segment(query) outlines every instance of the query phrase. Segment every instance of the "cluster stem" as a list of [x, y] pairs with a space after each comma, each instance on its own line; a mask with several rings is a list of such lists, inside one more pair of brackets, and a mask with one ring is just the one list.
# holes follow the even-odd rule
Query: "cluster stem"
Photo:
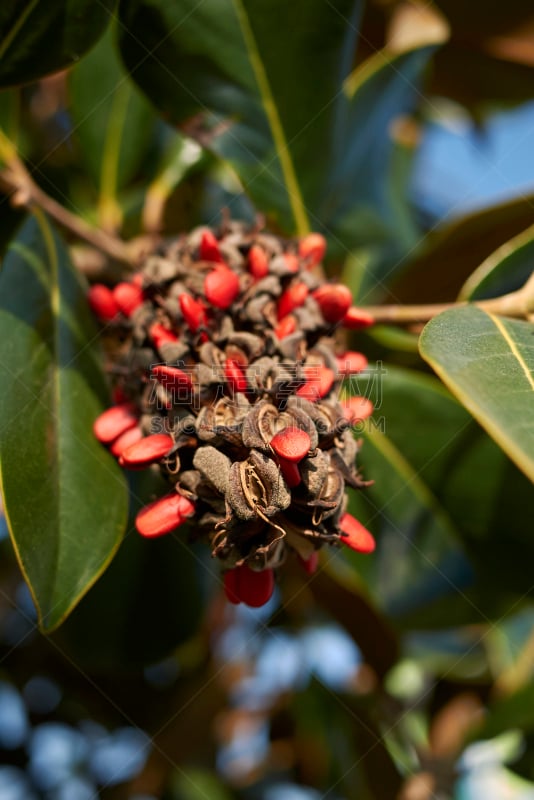
[[513, 292], [494, 298], [471, 302], [463, 301], [447, 303], [412, 305], [403, 305], [399, 304], [391, 305], [363, 306], [364, 310], [373, 316], [376, 323], [403, 325], [422, 324], [428, 322], [436, 316], [450, 309], [464, 306], [472, 305], [490, 313], [516, 318], [531, 319], [534, 314], [534, 271], [523, 287]]

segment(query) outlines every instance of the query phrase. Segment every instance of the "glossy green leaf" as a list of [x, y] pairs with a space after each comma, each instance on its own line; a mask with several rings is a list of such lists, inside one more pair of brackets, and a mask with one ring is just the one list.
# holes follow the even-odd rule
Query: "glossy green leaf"
[[[534, 553], [529, 521], [534, 511], [534, 497], [530, 483], [511, 463], [497, 445], [475, 424], [467, 411], [450, 396], [435, 378], [388, 366], [375, 376], [375, 388], [366, 386], [362, 377], [353, 380], [352, 393], [372, 395], [376, 405], [374, 419], [359, 430], [364, 440], [359, 459], [365, 478], [374, 480], [374, 484], [361, 492], [350, 492], [350, 510], [377, 536], [378, 550], [373, 556], [358, 556], [343, 549], [344, 560], [351, 563], [379, 607], [389, 613], [398, 625], [417, 628], [486, 621], [502, 614], [532, 587], [530, 563]], [[501, 535], [504, 526], [507, 531], [506, 539]]]
[[20, 128], [21, 92], [17, 89], [7, 89], [0, 92], [0, 128], [5, 134], [11, 142], [16, 143], [18, 138]]
[[534, 270], [534, 225], [504, 244], [487, 258], [465, 283], [459, 295], [459, 300], [480, 300], [505, 294], [521, 288], [530, 276]]
[[169, 489], [160, 477], [146, 471], [129, 474], [130, 502], [129, 521], [124, 539], [116, 556], [104, 575], [82, 600], [58, 634], [60, 645], [87, 668], [133, 670], [166, 657], [178, 646], [195, 634], [203, 612], [202, 584], [219, 578], [219, 573], [208, 552], [193, 548], [188, 541], [188, 528], [182, 525], [174, 534], [149, 541], [138, 535], [134, 523], [136, 512], [156, 496], [164, 495]]
[[112, 456], [93, 438], [92, 423], [105, 404], [106, 392], [95, 344], [97, 334], [84, 297], [84, 289], [69, 263], [68, 252], [41, 211], [24, 225], [6, 256], [0, 276], [0, 425], [2, 432], [0, 439], [1, 479], [6, 515], [19, 563], [32, 592], [38, 611], [41, 628], [46, 632], [56, 628], [107, 566], [120, 542], [126, 519], [127, 494], [124, 479]]
[[[375, 484], [363, 492], [351, 494], [351, 511], [379, 538], [378, 554], [369, 558], [344, 554], [359, 569], [382, 609], [398, 621], [409, 617], [418, 611], [428, 609], [443, 598], [456, 596], [461, 600], [465, 589], [472, 581], [472, 569], [461, 545], [461, 538], [454, 522], [434, 491], [425, 475], [421, 475], [416, 465], [423, 442], [428, 453], [432, 446], [427, 438], [430, 431], [426, 419], [422, 419], [423, 435], [418, 423], [418, 434], [412, 449], [405, 449], [401, 440], [392, 438], [390, 427], [395, 425], [379, 399], [374, 419], [365, 427], [363, 447], [360, 460], [366, 479], [375, 479]], [[413, 396], [410, 401], [418, 409], [428, 403], [428, 389], [425, 396], [425, 382], [414, 379], [405, 385], [415, 391], [422, 389], [424, 397]], [[386, 376], [380, 390], [386, 394], [395, 390], [396, 375], [391, 381], [391, 373]], [[402, 379], [396, 391], [403, 396]], [[448, 414], [454, 419], [454, 403]], [[432, 399], [437, 405], [440, 397]], [[439, 435], [433, 439], [435, 446]]]
[[359, 2], [344, 0], [337, 10], [316, 1], [287, 4], [279, 0], [268, 7], [252, 0], [234, 0], [223, 7], [214, 0], [208, 0], [200, 5], [192, 0], [175, 0], [171, 2], [136, 0], [121, 4], [120, 12], [125, 31], [122, 40], [123, 56], [134, 77], [157, 106], [174, 122], [181, 123], [194, 117], [193, 131], [219, 155], [232, 163], [261, 209], [276, 213], [284, 227], [305, 232], [309, 226], [306, 195], [317, 192], [315, 172], [309, 168], [320, 146], [322, 152], [329, 149], [331, 115], [324, 113], [315, 119], [317, 112], [325, 110], [339, 91], [340, 81], [348, 74]]
[[115, 50], [114, 31], [110, 28], [94, 49], [71, 72], [69, 77], [70, 111], [74, 125], [73, 138], [79, 145], [81, 158], [98, 190], [98, 214], [100, 223], [103, 227], [112, 229], [120, 226], [122, 215], [118, 194], [135, 176], [146, 154], [156, 123], [156, 117], [149, 103], [125, 72]]
[[[417, 237], [417, 232], [406, 202], [399, 202], [399, 194], [406, 190], [406, 181], [397, 182], [395, 173], [396, 159], [403, 151], [395, 141], [391, 128], [393, 121], [414, 109], [419, 98], [418, 91], [426, 65], [435, 49], [435, 45], [412, 49], [395, 55], [384, 49], [358, 67], [348, 78], [344, 85], [347, 102], [343, 110], [346, 116], [333, 157], [324, 175], [326, 183], [316, 215], [332, 229], [343, 243], [385, 243], [393, 238], [397, 251], [414, 246]], [[363, 282], [376, 281], [391, 268], [392, 253], [389, 259], [380, 259], [382, 269], [364, 270]]]
[[534, 327], [531, 323], [498, 317], [474, 307], [455, 308], [438, 316], [425, 327], [420, 342], [421, 353], [443, 381], [525, 474], [534, 482]]
[[277, 1], [267, 6], [257, 0], [234, 0], [223, 5], [214, 0], [199, 4], [191, 0], [132, 0], [121, 3], [121, 47], [124, 60], [132, 74], [163, 114], [232, 165], [259, 211], [266, 213], [285, 231], [302, 234], [311, 227], [325, 230], [341, 251], [363, 240], [406, 239], [404, 210], [399, 209], [390, 174], [392, 142], [388, 126], [399, 113], [410, 110], [418, 99], [417, 86], [432, 49], [423, 47], [396, 56], [383, 52], [351, 76], [360, 5], [356, 0], [344, 0], [335, 7], [320, 0]]
[[0, 9], [0, 87], [20, 84], [32, 81], [59, 70], [78, 60], [99, 38], [110, 21], [116, 0], [103, 0], [95, 4], [89, 0], [55, 0], [51, 2], [40, 2], [36, 0], [3, 0]]

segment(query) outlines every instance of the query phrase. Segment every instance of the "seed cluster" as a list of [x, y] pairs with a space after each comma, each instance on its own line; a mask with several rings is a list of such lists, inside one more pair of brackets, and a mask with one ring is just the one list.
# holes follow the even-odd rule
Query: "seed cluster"
[[317, 566], [317, 550], [324, 544], [343, 544], [365, 553], [375, 548], [371, 534], [346, 511], [346, 488], [365, 486], [355, 466], [358, 445], [350, 426], [372, 413], [372, 403], [358, 396], [342, 402], [338, 395], [343, 379], [366, 368], [367, 361], [360, 352], [336, 352], [332, 337], [335, 327], [364, 328], [374, 320], [355, 306], [345, 285], [325, 282], [315, 272], [325, 253], [325, 239], [317, 233], [290, 242], [231, 221], [219, 232], [202, 227], [166, 245], [148, 258], [139, 274], [111, 289], [98, 283], [90, 288], [89, 301], [96, 315], [107, 324], [115, 343], [112, 368], [116, 404], [95, 420], [94, 432], [128, 470], [158, 466], [170, 485], [170, 492], [140, 511], [135, 524], [140, 534], [148, 538], [166, 534], [194, 515], [197, 534], [208, 538], [213, 554], [223, 565], [228, 600], [261, 606], [274, 591], [273, 571], [293, 550], [309, 573]]

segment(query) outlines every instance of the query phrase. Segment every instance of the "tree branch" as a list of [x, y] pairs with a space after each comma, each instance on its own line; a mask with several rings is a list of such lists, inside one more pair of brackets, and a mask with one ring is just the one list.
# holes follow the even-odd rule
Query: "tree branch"
[[466, 302], [414, 305], [396, 305], [362, 306], [363, 310], [371, 315], [377, 323], [408, 325], [428, 322], [436, 316], [450, 309], [470, 305], [480, 308], [491, 313], [534, 321], [534, 271], [523, 287], [517, 291], [495, 298], [470, 303]]
[[137, 266], [137, 248], [102, 230], [93, 227], [64, 207], [43, 191], [34, 181], [25, 165], [18, 155], [14, 146], [8, 138], [0, 130], [0, 158], [6, 166], [0, 172], [0, 189], [9, 196], [13, 206], [29, 209], [36, 206], [42, 209], [61, 226], [78, 238], [87, 242], [112, 258], [131, 267]]

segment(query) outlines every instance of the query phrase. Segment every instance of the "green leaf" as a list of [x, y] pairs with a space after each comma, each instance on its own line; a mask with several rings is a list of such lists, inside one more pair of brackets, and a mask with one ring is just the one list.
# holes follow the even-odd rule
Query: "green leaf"
[[[394, 231], [398, 246], [411, 247], [416, 241], [417, 231], [408, 211], [407, 203], [400, 201], [397, 195], [399, 188], [394, 181], [396, 158], [401, 152], [390, 130], [391, 123], [401, 115], [413, 110], [418, 99], [417, 89], [429, 59], [435, 49], [434, 45], [394, 54], [383, 49], [366, 61], [349, 76], [344, 85], [346, 101], [341, 110], [347, 115], [343, 126], [336, 132], [339, 139], [328, 173], [324, 173], [325, 186], [322, 192], [322, 202], [315, 214], [334, 229], [342, 242], [381, 243], [390, 238]], [[385, 273], [392, 265], [381, 264]], [[370, 280], [376, 280], [374, 271]]]
[[388, 614], [399, 618], [418, 608], [428, 606], [438, 598], [459, 592], [471, 580], [471, 570], [459, 542], [459, 534], [446, 511], [410, 463], [389, 438], [376, 429], [370, 428], [365, 440], [365, 463], [366, 475], [376, 475], [380, 486], [369, 497], [373, 523], [379, 526], [382, 557], [381, 569], [388, 575], [383, 586], [381, 603]]
[[443, 381], [525, 474], [534, 482], [534, 326], [530, 323], [497, 317], [475, 307], [463, 307], [450, 310], [432, 320], [423, 331], [420, 342], [420, 352]]
[[1, 480], [7, 520], [19, 563], [35, 600], [42, 630], [48, 632], [57, 627], [108, 565], [121, 540], [126, 518], [127, 496], [124, 478], [111, 455], [94, 439], [91, 425], [105, 403], [106, 389], [95, 346], [96, 332], [85, 299], [85, 292], [69, 262], [67, 251], [41, 211], [25, 224], [7, 254], [0, 276], [0, 382], [3, 388], [0, 397], [0, 448]]
[[[420, 611], [436, 613], [432, 607], [445, 598], [457, 597], [462, 600], [463, 591], [472, 581], [472, 569], [461, 544], [461, 535], [449, 513], [433, 490], [432, 473], [421, 474], [419, 464], [429, 460], [443, 443], [442, 426], [433, 433], [429, 420], [440, 406], [443, 414], [442, 425], [457, 426], [456, 405], [431, 394], [425, 380], [409, 374], [391, 370], [388, 366], [381, 387], [382, 397], [374, 399], [378, 408], [373, 422], [366, 426], [360, 461], [366, 478], [375, 480], [373, 486], [361, 493], [352, 493], [350, 501], [351, 511], [377, 535], [379, 543], [377, 554], [369, 558], [354, 555], [344, 550], [345, 558], [358, 568], [382, 610], [397, 622], [410, 620]], [[417, 419], [417, 434], [411, 446], [396, 435], [397, 421], [388, 413], [394, 392], [396, 404], [407, 402], [403, 395], [410, 395], [412, 430], [413, 421]]]
[[89, 0], [55, 0], [51, 2], [40, 2], [36, 0], [3, 0], [0, 9], [0, 87], [16, 85], [36, 80], [48, 74], [59, 70], [78, 60], [98, 39], [110, 21], [116, 0], [104, 0], [95, 4]]
[[200, 553], [189, 545], [187, 528], [183, 526], [174, 534], [151, 541], [142, 538], [135, 529], [134, 522], [137, 511], [156, 496], [161, 496], [169, 489], [160, 477], [146, 471], [129, 475], [130, 511], [128, 528], [120, 549], [106, 573], [83, 599], [58, 634], [60, 645], [90, 669], [131, 670], [166, 657], [173, 649], [187, 641], [196, 631], [203, 612], [201, 578], [219, 574], [206, 549], [204, 564]]
[[358, 459], [365, 478], [374, 480], [373, 486], [350, 495], [350, 510], [377, 536], [378, 548], [373, 556], [359, 556], [342, 549], [343, 561], [351, 565], [354, 581], [363, 580], [378, 607], [390, 615], [398, 626], [420, 628], [486, 621], [504, 613], [532, 587], [531, 564], [534, 548], [529, 532], [534, 511], [534, 496], [530, 483], [435, 378], [389, 366], [374, 375], [374, 388], [365, 385], [363, 375], [351, 378], [351, 393], [372, 395], [376, 406], [374, 420], [356, 432], [365, 439]]
[[462, 288], [458, 297], [459, 301], [472, 300], [480, 300], [498, 296], [514, 291], [522, 287], [533, 272], [534, 254], [534, 225], [502, 245], [483, 262], [468, 279]]
[[397, 114], [412, 109], [418, 99], [417, 86], [432, 49], [423, 47], [401, 54], [380, 53], [365, 69], [350, 77], [361, 3], [356, 0], [343, 0], [334, 6], [319, 0], [274, 1], [267, 6], [259, 0], [233, 0], [225, 4], [210, 0], [199, 4], [191, 0], [132, 0], [121, 4], [121, 51], [133, 76], [164, 115], [232, 165], [258, 209], [266, 213], [285, 231], [302, 235], [311, 227], [325, 230], [342, 249], [363, 240], [383, 241], [384, 236], [405, 240], [405, 211], [401, 213], [390, 177], [392, 142], [388, 127]]
[[4, 132], [11, 142], [16, 143], [19, 135], [21, 104], [20, 90], [16, 89], [9, 89], [0, 92], [0, 129]]
[[113, 31], [111, 27], [94, 49], [71, 72], [69, 78], [70, 102], [69, 108], [74, 125], [73, 137], [79, 144], [81, 157], [98, 191], [98, 207], [100, 224], [108, 230], [120, 227], [122, 215], [118, 194], [135, 176], [147, 152], [156, 123], [156, 117], [148, 102], [125, 72], [115, 51]]

